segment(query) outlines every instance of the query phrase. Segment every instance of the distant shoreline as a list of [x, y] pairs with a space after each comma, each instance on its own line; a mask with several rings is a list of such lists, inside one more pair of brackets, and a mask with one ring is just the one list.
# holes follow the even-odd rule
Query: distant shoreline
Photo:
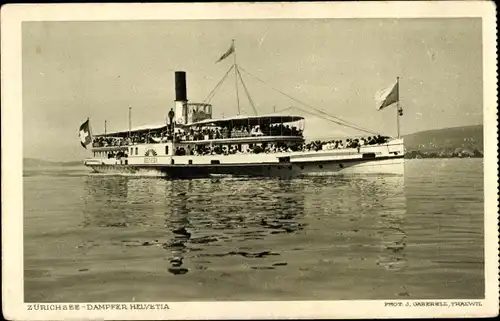
[[[432, 153], [415, 151], [405, 152], [405, 159], [441, 159], [464, 158], [484, 158], [482, 154], [483, 153], [471, 155], [466, 154], [456, 155], [441, 155], [437, 153]], [[59, 161], [61, 162], [53, 161], [46, 161], [44, 160], [39, 162], [33, 161], [24, 162], [23, 167], [63, 167], [80, 166], [84, 166], [83, 162], [79, 161]]]
[[405, 151], [405, 159], [419, 159], [430, 158], [434, 159], [439, 158], [483, 158], [483, 152], [477, 149], [471, 149], [473, 150], [467, 149], [462, 150], [460, 149], [456, 149], [453, 151], [434, 151], [430, 152], [424, 151]]
[[456, 159], [475, 158], [485, 158], [482, 156], [445, 156], [441, 157], [437, 156], [424, 156], [426, 157], [410, 156], [405, 154], [405, 159]]

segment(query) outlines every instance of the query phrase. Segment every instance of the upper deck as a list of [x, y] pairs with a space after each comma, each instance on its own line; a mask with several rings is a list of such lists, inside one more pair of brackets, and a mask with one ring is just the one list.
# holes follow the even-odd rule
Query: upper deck
[[95, 136], [92, 146], [94, 151], [119, 150], [131, 145], [164, 143], [170, 140], [177, 144], [194, 144], [198, 145], [209, 144], [242, 144], [284, 142], [304, 142], [303, 133], [304, 118], [300, 116], [280, 115], [266, 115], [262, 116], [237, 116], [229, 118], [215, 119], [208, 119], [188, 124], [173, 124], [172, 128], [168, 125], [143, 126], [129, 131], [121, 131]]

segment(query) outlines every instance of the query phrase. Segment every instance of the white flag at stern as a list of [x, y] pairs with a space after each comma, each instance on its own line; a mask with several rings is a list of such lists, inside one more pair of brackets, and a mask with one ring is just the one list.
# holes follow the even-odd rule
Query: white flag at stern
[[380, 110], [393, 104], [399, 101], [399, 81], [397, 81], [389, 87], [386, 88], [377, 92], [375, 96], [377, 110]]

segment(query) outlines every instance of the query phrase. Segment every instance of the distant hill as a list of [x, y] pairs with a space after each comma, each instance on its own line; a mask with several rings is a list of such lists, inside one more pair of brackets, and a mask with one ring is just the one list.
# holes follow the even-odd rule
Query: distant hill
[[75, 166], [80, 165], [83, 163], [80, 161], [58, 162], [39, 159], [33, 158], [24, 158], [23, 161], [23, 166], [26, 167], [48, 167], [69, 166]]
[[415, 154], [420, 154], [432, 157], [462, 157], [459, 155], [470, 156], [481, 157], [483, 153], [483, 125], [477, 125], [473, 126], [467, 126], [423, 131], [403, 136], [405, 140], [405, 145], [408, 155]]

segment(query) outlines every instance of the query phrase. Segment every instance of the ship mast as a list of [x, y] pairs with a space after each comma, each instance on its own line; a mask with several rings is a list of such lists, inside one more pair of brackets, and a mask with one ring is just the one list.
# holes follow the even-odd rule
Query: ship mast
[[238, 115], [240, 115], [239, 93], [238, 88], [238, 76], [236, 60], [236, 54], [235, 41], [233, 38], [232, 42], [232, 46], [234, 51], [233, 54], [233, 63], [235, 78], [236, 96], [237, 105], [238, 111]]
[[130, 105], [128, 111], [129, 111], [128, 116], [128, 120], [129, 122], [128, 127], [129, 125], [128, 136], [130, 139], [131, 135], [131, 125], [132, 119], [131, 121], [132, 113], [132, 108]]
[[396, 110], [397, 128], [397, 137], [399, 140], [400, 136], [400, 116], [404, 115], [403, 114], [403, 110], [401, 106], [400, 105], [399, 87], [400, 87], [399, 81], [399, 77], [397, 77], [397, 106]]
[[400, 111], [399, 94], [399, 77], [397, 77], [398, 94], [397, 103], [396, 113], [397, 123], [397, 137], [399, 140], [400, 136]]
[[230, 55], [233, 55], [233, 63], [219, 82], [215, 87], [203, 101], [205, 103], [210, 103], [210, 102], [227, 77], [231, 72], [233, 68], [234, 70], [235, 80], [236, 98], [238, 113], [236, 114], [241, 115], [241, 108], [239, 98], [239, 86], [238, 81], [240, 81], [246, 95], [255, 115], [259, 114], [258, 113], [252, 98], [244, 81], [238, 66], [236, 59], [235, 40], [233, 39], [229, 50], [216, 61], [216, 63], [220, 62], [226, 58]]

